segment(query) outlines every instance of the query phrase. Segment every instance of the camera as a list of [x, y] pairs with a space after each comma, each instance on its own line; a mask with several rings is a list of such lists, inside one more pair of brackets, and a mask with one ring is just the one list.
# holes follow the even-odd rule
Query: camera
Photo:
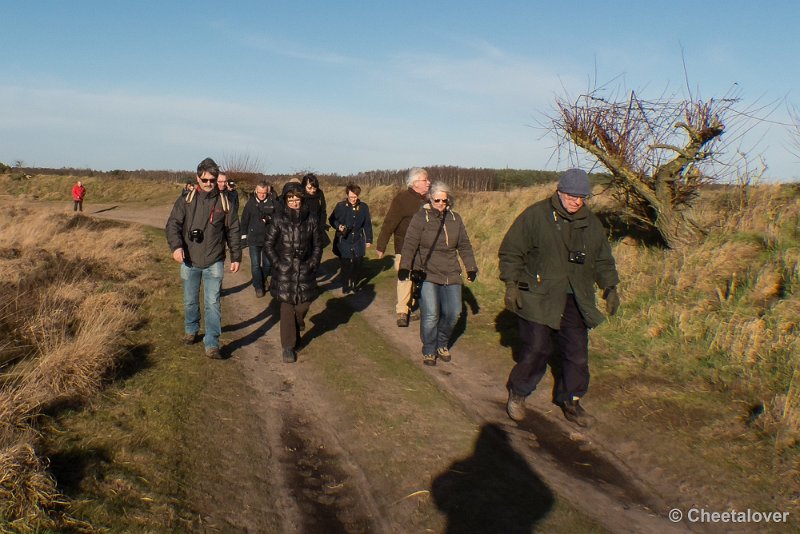
[[580, 264], [584, 264], [586, 259], [586, 253], [582, 251], [568, 251], [568, 261], [572, 263]]
[[197, 243], [202, 243], [204, 238], [204, 234], [203, 229], [192, 229], [189, 234], [189, 239], [194, 242]]
[[417, 284], [421, 284], [426, 278], [426, 272], [422, 270], [412, 270], [410, 273], [410, 278], [413, 283]]

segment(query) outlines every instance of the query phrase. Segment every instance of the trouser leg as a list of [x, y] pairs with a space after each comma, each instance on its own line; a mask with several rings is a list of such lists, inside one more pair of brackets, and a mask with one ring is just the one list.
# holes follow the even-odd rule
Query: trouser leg
[[588, 329], [578, 308], [573, 295], [569, 294], [558, 333], [558, 341], [561, 358], [561, 376], [557, 383], [554, 401], [559, 404], [574, 397], [581, 398], [587, 393], [590, 379], [588, 360]]
[[282, 302], [280, 306], [280, 329], [281, 345], [283, 349], [295, 349], [299, 336], [299, 325], [303, 322], [310, 307], [310, 302], [306, 302], [295, 305], [293, 304]]
[[424, 281], [421, 288], [420, 309], [420, 335], [422, 343], [422, 354], [425, 355], [435, 354], [437, 343], [438, 325], [440, 317], [439, 286], [434, 283]]
[[[397, 280], [397, 296], [396, 313], [401, 314], [409, 314], [409, 303], [411, 299], [412, 285], [411, 279], [403, 281]], [[401, 258], [401, 254], [395, 254], [395, 271], [399, 270], [399, 266]]]
[[263, 247], [255, 246], [249, 246], [248, 250], [250, 258], [252, 281], [252, 286], [257, 290], [264, 290], [264, 281], [265, 275], [262, 269], [262, 263]]
[[351, 281], [353, 289], [357, 287], [360, 281], [360, 268], [363, 261], [363, 257], [353, 257], [352, 260], [352, 268]]
[[453, 285], [444, 285], [439, 287], [439, 319], [437, 327], [437, 337], [436, 348], [449, 348], [449, 341], [460, 314], [461, 310], [461, 284], [455, 284]]
[[219, 348], [219, 338], [221, 334], [221, 291], [224, 272], [224, 263], [220, 261], [202, 270], [202, 276], [204, 288], [205, 332], [203, 341], [206, 348]]
[[511, 371], [506, 385], [515, 393], [522, 396], [527, 396], [533, 392], [546, 371], [548, 359], [552, 351], [552, 344], [551, 337], [553, 330], [547, 326], [518, 317], [519, 328], [522, 344], [518, 361]]
[[184, 332], [187, 334], [198, 334], [200, 327], [199, 293], [202, 276], [202, 270], [188, 266], [185, 262], [180, 264], [180, 275], [182, 280], [183, 288], [184, 320]]

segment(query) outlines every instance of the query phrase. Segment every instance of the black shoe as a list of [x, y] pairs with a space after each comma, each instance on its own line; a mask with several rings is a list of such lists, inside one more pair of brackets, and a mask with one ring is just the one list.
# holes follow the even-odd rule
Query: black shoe
[[296, 362], [297, 358], [296, 352], [292, 348], [283, 349], [282, 357], [284, 363], [292, 363]]
[[261, 298], [265, 296], [265, 290], [261, 288], [257, 288], [256, 287], [255, 292], [257, 298]]
[[586, 412], [580, 404], [580, 399], [574, 398], [561, 404], [561, 408], [566, 419], [582, 427], [590, 427], [596, 420], [595, 418]]
[[400, 327], [408, 327], [409, 325], [409, 315], [406, 313], [398, 313], [397, 316], [397, 326]]

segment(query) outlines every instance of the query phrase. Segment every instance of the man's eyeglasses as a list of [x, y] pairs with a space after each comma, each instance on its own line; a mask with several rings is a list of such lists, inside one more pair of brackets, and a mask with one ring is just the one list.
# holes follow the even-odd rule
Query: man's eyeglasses
[[437, 203], [448, 203], [448, 199], [446, 198], [442, 199], [432, 199], [432, 202]]
[[214, 178], [208, 179], [202, 179], [201, 177], [200, 181], [203, 183], [207, 184], [215, 182], [215, 180]]

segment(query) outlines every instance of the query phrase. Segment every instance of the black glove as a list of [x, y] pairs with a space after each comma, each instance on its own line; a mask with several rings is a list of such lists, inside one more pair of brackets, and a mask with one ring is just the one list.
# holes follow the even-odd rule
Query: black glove
[[509, 311], [516, 312], [522, 308], [522, 301], [520, 291], [515, 281], [506, 281], [505, 306]]
[[410, 270], [408, 269], [399, 269], [398, 272], [397, 277], [398, 275], [398, 280], [403, 281], [408, 280], [410, 275]]
[[615, 286], [610, 286], [604, 290], [603, 297], [606, 302], [606, 310], [608, 314], [613, 316], [617, 311], [620, 305], [620, 298], [617, 291]]
[[467, 271], [467, 280], [470, 282], [474, 282], [477, 277], [478, 272], [476, 271]]

